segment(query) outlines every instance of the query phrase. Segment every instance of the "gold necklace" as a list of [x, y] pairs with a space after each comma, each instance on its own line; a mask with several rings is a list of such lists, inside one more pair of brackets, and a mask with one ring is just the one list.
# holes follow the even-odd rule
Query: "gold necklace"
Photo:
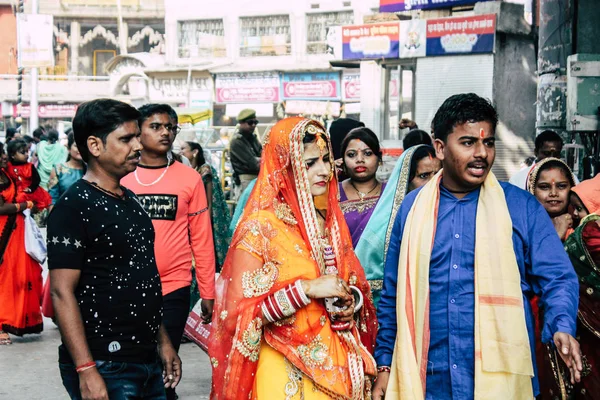
[[358, 190], [352, 181], [351, 179], [350, 181], [349, 181], [351, 185], [357, 193], [359, 197], [360, 201], [364, 201], [365, 197], [371, 193], [379, 186], [379, 183], [376, 179], [375, 184], [375, 186], [369, 191], [365, 193], [362, 192]]

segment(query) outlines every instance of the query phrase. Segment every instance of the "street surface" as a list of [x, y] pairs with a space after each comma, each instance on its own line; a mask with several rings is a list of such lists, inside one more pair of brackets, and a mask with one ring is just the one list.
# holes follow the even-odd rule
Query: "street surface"
[[[58, 329], [49, 319], [45, 319], [44, 332], [40, 335], [27, 335], [22, 338], [12, 336], [13, 344], [9, 346], [0, 346], [0, 400], [57, 400], [70, 399], [62, 385], [57, 362], [57, 348], [60, 343], [60, 335]], [[210, 392], [211, 370], [208, 357], [199, 347], [192, 343], [187, 343], [181, 345], [180, 354], [183, 365], [183, 377], [177, 389], [181, 400], [192, 399], [207, 399]]]
[[[68, 400], [69, 398], [62, 384], [58, 366], [58, 347], [60, 343], [60, 334], [58, 329], [51, 320], [44, 318], [44, 332], [39, 335], [27, 335], [21, 338], [11, 336], [13, 344], [9, 346], [0, 346], [0, 400]], [[177, 388], [177, 392], [181, 400], [194, 399], [208, 399], [211, 381], [211, 368], [208, 356], [196, 345], [192, 343], [186, 343], [181, 345], [179, 354], [182, 360], [183, 372], [183, 377]], [[47, 273], [47, 267], [44, 265], [44, 280]]]

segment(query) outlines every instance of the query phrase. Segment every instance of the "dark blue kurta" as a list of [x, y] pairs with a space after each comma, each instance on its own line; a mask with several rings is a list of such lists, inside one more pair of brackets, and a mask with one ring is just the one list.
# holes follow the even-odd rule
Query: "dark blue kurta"
[[[430, 342], [427, 371], [427, 399], [472, 399], [474, 395], [474, 310], [475, 302], [474, 273], [475, 227], [479, 190], [470, 193], [462, 199], [458, 199], [441, 185], [438, 218], [430, 269]], [[533, 359], [535, 361], [534, 320], [529, 300], [534, 294], [541, 296], [540, 307], [546, 311], [542, 335], [543, 342], [549, 342], [557, 331], [575, 336], [579, 286], [575, 272], [546, 211], [536, 199], [528, 193], [508, 183], [501, 183], [506, 199], [513, 226], [513, 241], [516, 258], [520, 270], [526, 320]], [[397, 328], [396, 317], [396, 292], [400, 245], [407, 215], [413, 205], [418, 189], [406, 196], [394, 223], [385, 267], [383, 289], [378, 311], [380, 329], [378, 334], [375, 355], [378, 366], [391, 366]], [[534, 394], [540, 393], [537, 378], [533, 378]]]

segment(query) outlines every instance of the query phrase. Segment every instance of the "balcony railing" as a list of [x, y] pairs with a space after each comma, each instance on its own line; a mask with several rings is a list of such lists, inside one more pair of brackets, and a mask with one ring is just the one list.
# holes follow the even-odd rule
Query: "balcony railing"
[[[82, 76], [60, 75], [39, 75], [38, 85], [39, 100], [47, 102], [61, 101], [68, 102], [78, 102], [87, 101], [95, 98], [110, 96], [110, 92], [109, 77], [101, 76]], [[0, 101], [17, 102], [18, 75], [0, 75]], [[31, 81], [29, 75], [24, 75], [23, 78], [22, 96], [24, 101], [29, 101], [31, 92]]]

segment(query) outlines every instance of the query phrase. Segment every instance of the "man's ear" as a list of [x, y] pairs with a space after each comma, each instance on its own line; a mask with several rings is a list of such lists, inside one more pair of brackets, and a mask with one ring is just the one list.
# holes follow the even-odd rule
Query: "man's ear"
[[444, 160], [444, 152], [446, 144], [440, 139], [435, 139], [433, 144], [436, 152], [436, 158], [441, 159], [439, 160]]
[[95, 136], [89, 136], [87, 140], [87, 144], [88, 150], [91, 156], [98, 158], [100, 155], [104, 150], [104, 145], [103, 140]]

